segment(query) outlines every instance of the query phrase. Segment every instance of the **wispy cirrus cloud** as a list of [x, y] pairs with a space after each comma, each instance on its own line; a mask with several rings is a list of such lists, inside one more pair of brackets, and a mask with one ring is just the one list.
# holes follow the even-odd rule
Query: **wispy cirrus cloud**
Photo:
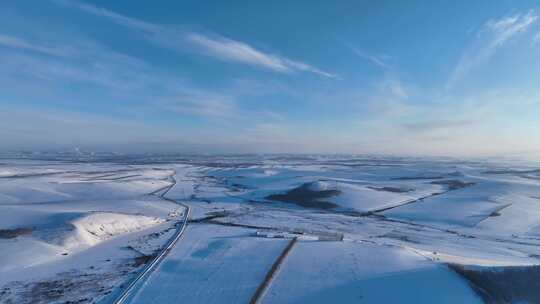
[[247, 109], [243, 107], [240, 101], [244, 96], [243, 90], [235, 91], [215, 91], [193, 87], [182, 87], [171, 93], [166, 97], [162, 98], [155, 103], [156, 107], [182, 115], [193, 117], [205, 118], [214, 122], [227, 123], [239, 122], [243, 124], [249, 121], [264, 122], [283, 122], [287, 119], [280, 113], [263, 108], [253, 109]]
[[39, 53], [53, 56], [66, 57], [72, 56], [74, 52], [73, 48], [68, 47], [64, 47], [41, 45], [37, 44], [18, 37], [2, 34], [0, 32], [0, 46], [2, 46], [16, 49], [20, 49]]
[[418, 132], [429, 132], [442, 130], [447, 129], [453, 129], [468, 126], [475, 122], [471, 120], [462, 119], [454, 120], [436, 119], [438, 120], [430, 120], [420, 121], [400, 124], [403, 128], [409, 131]]
[[58, 4], [74, 8], [87, 13], [106, 18], [118, 24], [135, 30], [139, 30], [150, 33], [157, 33], [162, 31], [164, 29], [161, 26], [144, 21], [134, 18], [128, 17], [106, 9], [101, 7], [97, 7], [78, 0], [51, 0]]
[[490, 20], [485, 24], [485, 28], [493, 33], [493, 38], [488, 45], [488, 48], [494, 48], [502, 46], [504, 43], [517, 34], [524, 32], [539, 18], [532, 10], [524, 14], [518, 14], [508, 17], [503, 18], [498, 20]]
[[235, 97], [214, 92], [187, 88], [183, 88], [175, 93], [171, 97], [167, 98], [159, 103], [159, 106], [176, 113], [209, 118], [237, 118], [239, 115]]
[[0, 34], [0, 45], [8, 48], [0, 52], [0, 63], [3, 71], [0, 75], [0, 80], [18, 84], [27, 83], [45, 88], [59, 87], [63, 84], [70, 83], [84, 83], [106, 88], [114, 92], [131, 90], [144, 87], [150, 82], [152, 68], [143, 61], [133, 57], [117, 52], [94, 41], [88, 39], [80, 38], [60, 41], [41, 38], [37, 40], [31, 40], [25, 37]]
[[380, 56], [371, 55], [357, 48], [353, 47], [351, 47], [352, 51], [358, 56], [370, 62], [376, 66], [377, 66], [384, 69], [389, 69], [390, 65], [386, 63], [385, 59], [384, 59]]
[[308, 64], [283, 57], [263, 52], [243, 42], [238, 41], [218, 36], [210, 37], [197, 33], [190, 33], [186, 35], [186, 40], [199, 47], [206, 54], [226, 61], [242, 63], [270, 70], [277, 72], [288, 73], [300, 71], [303, 72], [309, 72], [326, 77], [334, 78], [336, 75], [323, 71]]
[[[229, 120], [242, 121], [249, 117], [257, 117], [263, 120], [273, 121], [279, 119], [279, 114], [263, 110], [259, 111], [244, 111], [238, 103], [238, 99], [245, 95], [262, 94], [258, 88], [250, 89], [256, 85], [250, 82], [237, 84], [234, 88], [220, 91], [210, 90], [193, 84], [187, 80], [168, 73], [142, 60], [115, 51], [94, 41], [81, 37], [74, 39], [53, 41], [42, 38], [38, 41], [32, 40], [17, 36], [0, 34], [0, 62], [2, 69], [0, 76], [0, 83], [9, 84], [14, 91], [16, 87], [26, 86], [24, 91], [33, 92], [43, 91], [54, 92], [56, 100], [63, 100], [69, 91], [64, 89], [64, 84], [92, 86], [92, 93], [115, 96], [117, 100], [115, 107], [122, 109], [127, 104], [153, 102], [144, 109], [159, 112], [172, 112], [177, 114], [224, 122]], [[10, 49], [3, 50], [1, 46], [6, 46]]]
[[475, 67], [489, 60], [497, 50], [514, 37], [529, 30], [532, 25], [538, 20], [538, 16], [532, 9], [526, 13], [520, 13], [499, 19], [492, 19], [487, 21], [479, 32], [475, 43], [468, 48], [462, 55], [449, 80], [446, 87], [450, 88], [467, 74], [471, 70]]
[[229, 62], [244, 64], [275, 72], [283, 73], [306, 72], [329, 78], [336, 78], [335, 74], [324, 71], [312, 65], [285, 57], [262, 51], [244, 42], [239, 41], [216, 35], [209, 36], [199, 33], [186, 31], [171, 27], [156, 24], [127, 16], [99, 7], [94, 6], [80, 1], [54, 0], [56, 3], [72, 7], [84, 12], [105, 18], [120, 25], [133, 30], [140, 31], [147, 35], [148, 40], [152, 43], [178, 51], [185, 52], [186, 46], [199, 50], [205, 55]]
[[532, 41], [534, 43], [532, 44], [540, 43], [540, 32], [539, 32], [535, 34]]

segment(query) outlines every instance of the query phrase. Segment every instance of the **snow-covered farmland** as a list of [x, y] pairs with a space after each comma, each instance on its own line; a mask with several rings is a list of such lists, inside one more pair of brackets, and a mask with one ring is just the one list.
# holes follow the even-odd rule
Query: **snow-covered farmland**
[[416, 254], [403, 248], [380, 246], [367, 243], [301, 242], [296, 245], [275, 281], [265, 296], [263, 303], [393, 303], [482, 303], [466, 283], [444, 265], [435, 264]]
[[[537, 298], [522, 280], [540, 275], [540, 172], [535, 164], [448, 160], [327, 156], [281, 156], [129, 157], [70, 159], [65, 157], [36, 160], [14, 158], [1, 160], [0, 169], [0, 272], [0, 303], [63, 303], [69, 301], [84, 303], [165, 303], [180, 300], [185, 303], [326, 303], [330, 301], [377, 303], [476, 303], [484, 301], [534, 302]], [[503, 285], [493, 284], [493, 277], [510, 283]]]
[[219, 226], [215, 225], [196, 224], [189, 226], [181, 245], [174, 249], [163, 262], [139, 289], [130, 301], [134, 303], [177, 303], [179, 298], [188, 303], [222, 303], [226, 301], [230, 303], [248, 303], [274, 261], [288, 242], [282, 239], [261, 238], [253, 237], [253, 231], [245, 228]]

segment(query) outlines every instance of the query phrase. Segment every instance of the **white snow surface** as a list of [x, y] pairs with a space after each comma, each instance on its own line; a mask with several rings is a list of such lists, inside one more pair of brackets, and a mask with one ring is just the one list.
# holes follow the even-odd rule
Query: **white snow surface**
[[400, 248], [384, 247], [366, 243], [306, 242], [299, 242], [292, 250], [280, 272], [263, 299], [262, 303], [427, 303], [482, 303], [465, 282], [444, 266], [433, 263], [416, 254]]
[[176, 247], [159, 267], [142, 285], [137, 293], [130, 299], [129, 303], [177, 303], [180, 298], [185, 303], [247, 303], [270, 268], [273, 262], [288, 242], [284, 240], [252, 237], [252, 230], [233, 227], [224, 227], [213, 225], [190, 225], [180, 247]]
[[[21, 161], [10, 161], [0, 180], [0, 253], [2, 260], [0, 267], [0, 286], [18, 280], [30, 286], [39, 280], [52, 281], [57, 276], [66, 278], [65, 272], [75, 273], [79, 276], [89, 271], [98, 277], [106, 275], [108, 284], [126, 279], [117, 268], [132, 269], [131, 260], [145, 252], [157, 250], [164, 244], [169, 233], [161, 233], [169, 229], [182, 212], [182, 206], [150, 194], [173, 183], [168, 179], [174, 174], [173, 170], [144, 166], [136, 167], [121, 165], [91, 164], [73, 164]], [[97, 288], [84, 287], [98, 299]], [[11, 301], [24, 303], [15, 293]], [[20, 235], [9, 236], [10, 231], [22, 231]], [[13, 293], [25, 291], [12, 287]], [[2, 237], [1, 231], [6, 231], [8, 237]], [[155, 237], [147, 238], [150, 233], [157, 233]], [[91, 248], [102, 248], [97, 252]], [[50, 299], [45, 303], [55, 303]], [[108, 285], [103, 288], [114, 288]]]
[[139, 215], [134, 215], [114, 213], [97, 212], [76, 219], [70, 222], [75, 229], [71, 231], [65, 236], [58, 240], [52, 241], [58, 243], [62, 246], [70, 249], [79, 247], [92, 246], [100, 242], [122, 234], [139, 230], [161, 223], [164, 219], [157, 218]]
[[[262, 298], [261, 303], [478, 303], [479, 299], [463, 279], [449, 270], [445, 263], [463, 264], [471, 267], [528, 266], [540, 264], [540, 175], [536, 164], [475, 161], [331, 156], [222, 156], [185, 158], [181, 160], [122, 160], [117, 163], [5, 159], [0, 164], [0, 255], [3, 259], [0, 269], [0, 288], [9, 288], [0, 295], [0, 302], [33, 303], [27, 293], [40, 284], [65, 280], [73, 291], [55, 299], [49, 298], [37, 303], [60, 303], [87, 298], [109, 304], [141, 267], [134, 266], [134, 260], [159, 252], [175, 232], [186, 209], [180, 203], [190, 205], [190, 220], [183, 236], [151, 274], [137, 286], [137, 291], [129, 301], [133, 303], [173, 303], [181, 299], [183, 303], [229, 303], [248, 302], [274, 262], [292, 237], [299, 239], [271, 281]], [[317, 200], [335, 204], [335, 208], [306, 207], [296, 202], [271, 200], [268, 196], [287, 193], [306, 185], [312, 193], [332, 193]], [[91, 285], [106, 282], [100, 287]], [[468, 185], [462, 188], [450, 185]], [[96, 279], [83, 279], [90, 275]]]

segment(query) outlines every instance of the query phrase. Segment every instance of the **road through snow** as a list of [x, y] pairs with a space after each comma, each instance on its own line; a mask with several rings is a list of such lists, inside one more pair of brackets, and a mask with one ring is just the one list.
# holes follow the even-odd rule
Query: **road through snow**
[[177, 183], [173, 175], [171, 178], [174, 183], [158, 196], [166, 200], [173, 202], [182, 206], [185, 208], [182, 219], [177, 224], [177, 230], [166, 245], [156, 256], [151, 262], [147, 264], [144, 268], [130, 283], [119, 295], [112, 303], [117, 304], [127, 303], [134, 292], [136, 292], [140, 285], [157, 266], [168, 254], [182, 236], [187, 226], [191, 210], [190, 206], [175, 200], [167, 198], [166, 195]]

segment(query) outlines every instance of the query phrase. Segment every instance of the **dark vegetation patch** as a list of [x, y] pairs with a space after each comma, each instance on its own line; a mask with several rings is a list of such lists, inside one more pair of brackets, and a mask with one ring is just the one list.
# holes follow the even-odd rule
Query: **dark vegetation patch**
[[313, 157], [308, 155], [277, 155], [275, 156], [269, 157], [269, 160], [278, 161], [309, 161], [313, 162], [317, 159]]
[[33, 229], [31, 228], [16, 228], [14, 229], [0, 229], [0, 239], [12, 239], [22, 235], [27, 235], [32, 233]]
[[487, 174], [532, 174], [539, 175], [540, 173], [540, 169], [525, 170], [505, 169], [501, 169], [499, 170], [491, 170], [485, 171], [482, 173]]
[[238, 192], [250, 189], [253, 189], [253, 187], [245, 185], [238, 183], [233, 183], [227, 182], [227, 184], [226, 184], [229, 190], [233, 192]]
[[206, 212], [204, 217], [200, 218], [190, 219], [187, 221], [190, 223], [194, 223], [203, 222], [220, 218], [223, 218], [228, 216], [231, 214], [230, 212], [226, 210], [221, 210], [223, 211], [216, 211]]
[[136, 177], [140, 177], [143, 175], [139, 174], [134, 174], [122, 176], [116, 176], [116, 174], [113, 174], [108, 177], [102, 177], [90, 179], [90, 181], [116, 181], [131, 178]]
[[529, 179], [534, 180], [540, 180], [540, 176], [534, 175], [520, 175], [521, 178]]
[[302, 185], [287, 192], [283, 194], [273, 194], [266, 197], [266, 199], [276, 201], [291, 203], [304, 207], [310, 208], [327, 209], [333, 209], [339, 206], [331, 202], [326, 201], [325, 199], [338, 195], [341, 193], [340, 191], [335, 189], [323, 190], [318, 191], [310, 189], [311, 183], [306, 183]]
[[155, 255], [151, 254], [153, 255], [142, 255], [134, 258], [133, 266], [136, 267], [138, 267], [146, 264], [153, 260], [155, 257]]
[[506, 204], [504, 205], [503, 205], [499, 207], [495, 210], [490, 213], [489, 216], [490, 217], [494, 217], [501, 216], [501, 211], [506, 208], [512, 205], [513, 204]]
[[446, 177], [442, 176], [413, 176], [409, 177], [399, 177], [391, 178], [391, 180], [432, 180], [443, 179]]
[[390, 187], [384, 186], [386, 187], [382, 187], [368, 186], [367, 188], [377, 191], [387, 192], [400, 193], [405, 193], [409, 192], [414, 191], [414, 189], [406, 188]]
[[262, 165], [261, 163], [257, 162], [243, 162], [239, 163], [223, 162], [211, 162], [202, 161], [198, 162], [189, 162], [192, 164], [198, 166], [203, 166], [215, 168], [226, 168], [235, 169], [248, 168]]
[[54, 175], [58, 175], [62, 174], [69, 173], [68, 171], [65, 171], [61, 172], [52, 172], [32, 173], [24, 173], [16, 174], [12, 175], [0, 176], [0, 179], [14, 179], [36, 177], [42, 177]]
[[91, 267], [85, 272], [77, 270], [59, 273], [54, 277], [46, 279], [28, 282], [15, 281], [4, 285], [0, 291], [0, 303], [11, 304], [80, 303], [96, 303], [101, 298], [111, 293], [121, 278], [129, 273], [132, 267], [127, 264], [106, 272], [96, 272], [95, 268]]
[[401, 234], [398, 232], [396, 232], [392, 231], [381, 236], [379, 237], [389, 238], [399, 240], [405, 242], [417, 244], [420, 244], [420, 242], [416, 240], [411, 239], [409, 236]]
[[318, 164], [322, 166], [339, 166], [351, 168], [368, 167], [396, 167], [405, 166], [404, 164], [400, 164], [385, 162], [367, 162], [361, 163], [339, 162], [319, 162]]
[[468, 187], [473, 185], [476, 183], [472, 182], [467, 182], [459, 180], [445, 180], [441, 181], [435, 181], [431, 182], [431, 184], [442, 185], [448, 187], [448, 190], [455, 190]]
[[540, 266], [514, 266], [508, 267], [476, 268], [470, 268], [461, 265], [451, 264], [449, 267], [467, 280], [476, 293], [488, 304], [511, 303], [540, 303]]

